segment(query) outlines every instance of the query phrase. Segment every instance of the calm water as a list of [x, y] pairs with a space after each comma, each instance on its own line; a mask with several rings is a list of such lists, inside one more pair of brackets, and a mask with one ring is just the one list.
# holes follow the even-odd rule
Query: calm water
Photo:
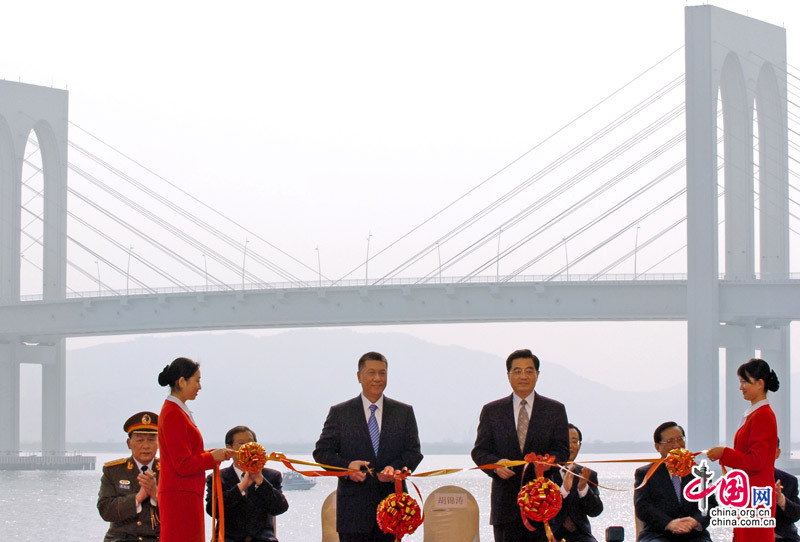
[[[40, 471], [16, 472], [0, 472], [0, 540], [8, 541], [52, 540], [55, 536], [62, 542], [101, 541], [108, 527], [95, 509], [102, 465], [106, 461], [125, 456], [122, 450], [119, 454], [97, 454], [97, 471], [44, 472]], [[316, 486], [309, 491], [286, 491], [290, 509], [278, 518], [278, 536], [282, 542], [302, 542], [321, 540], [320, 510], [325, 497], [335, 489], [336, 479], [318, 478]], [[488, 523], [490, 478], [480, 471], [467, 471], [445, 476], [414, 479], [424, 498], [435, 489], [444, 485], [458, 485], [468, 490], [475, 496], [480, 508], [481, 541], [493, 541], [491, 527]], [[599, 517], [592, 520], [592, 529], [599, 541], [604, 540], [605, 527], [618, 524], [625, 528], [626, 540], [634, 540], [633, 501], [632, 491], [615, 491], [601, 490], [605, 510]], [[634, 464], [594, 464], [602, 485], [629, 490], [633, 485]], [[469, 457], [462, 455], [433, 455], [425, 458], [417, 472], [445, 468], [474, 467]], [[711, 532], [715, 541], [725, 541], [731, 538], [730, 529], [718, 529]], [[611, 459], [611, 454], [586, 454], [578, 459], [588, 460]], [[422, 542], [424, 525], [416, 533], [402, 540], [411, 542]], [[614, 454], [612, 458], [644, 457], [640, 455]], [[298, 459], [311, 460], [310, 456], [294, 456]], [[210, 541], [210, 517], [206, 527]]]

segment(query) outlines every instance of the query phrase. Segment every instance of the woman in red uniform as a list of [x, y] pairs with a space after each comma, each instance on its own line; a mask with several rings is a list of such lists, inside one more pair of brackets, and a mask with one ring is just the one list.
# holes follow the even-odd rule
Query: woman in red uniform
[[187, 358], [177, 358], [161, 372], [157, 380], [161, 386], [170, 386], [171, 391], [164, 403], [159, 418], [158, 438], [161, 468], [158, 489], [158, 498], [161, 522], [160, 541], [165, 542], [205, 542], [205, 532], [203, 498], [205, 483], [205, 471], [213, 468], [215, 464], [231, 457], [231, 451], [226, 449], [204, 451], [203, 439], [192, 417], [191, 411], [186, 407], [186, 401], [195, 399], [201, 387], [199, 364]]
[[[774, 465], [778, 443], [776, 419], [767, 399], [767, 392], [779, 390], [779, 379], [765, 361], [760, 359], [751, 359], [737, 369], [743, 398], [751, 403], [750, 407], [746, 410], [735, 436], [733, 448], [717, 447], [708, 450], [707, 455], [712, 461], [719, 460], [720, 464], [729, 468], [742, 470], [748, 475], [750, 487], [775, 487]], [[774, 528], [746, 528], [734, 528], [734, 542], [774, 542]], [[773, 499], [772, 506], [772, 518], [775, 513], [775, 503]]]

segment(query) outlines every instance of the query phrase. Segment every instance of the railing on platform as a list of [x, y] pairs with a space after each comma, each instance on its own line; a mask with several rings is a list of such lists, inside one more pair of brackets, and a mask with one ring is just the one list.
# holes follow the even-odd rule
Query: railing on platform
[[0, 451], [0, 470], [94, 470], [96, 462], [96, 456], [82, 455], [76, 452], [46, 452], [36, 453], [16, 451]]

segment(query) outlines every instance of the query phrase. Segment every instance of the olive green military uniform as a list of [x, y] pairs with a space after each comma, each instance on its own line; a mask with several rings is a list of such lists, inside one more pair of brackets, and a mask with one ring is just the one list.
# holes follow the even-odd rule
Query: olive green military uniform
[[[157, 506], [153, 506], [149, 498], [141, 502], [141, 512], [137, 514], [135, 497], [140, 488], [137, 478], [140, 472], [132, 456], [104, 464], [97, 507], [102, 518], [112, 523], [105, 537], [105, 542], [137, 541], [157, 541], [159, 537], [159, 516]], [[160, 467], [159, 460], [155, 458], [153, 467], [158, 477]]]

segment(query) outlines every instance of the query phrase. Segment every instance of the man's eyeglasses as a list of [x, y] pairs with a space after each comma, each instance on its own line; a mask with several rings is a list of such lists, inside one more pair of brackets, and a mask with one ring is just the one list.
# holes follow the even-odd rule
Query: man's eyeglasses
[[522, 375], [523, 373], [527, 376], [532, 376], [536, 374], [536, 370], [531, 368], [528, 368], [523, 371], [523, 370], [519, 368], [516, 368], [509, 371], [509, 375], [510, 374], [517, 377]]
[[677, 437], [669, 439], [664, 441], [660, 441], [660, 444], [669, 444], [669, 445], [677, 443], [685, 443], [685, 437], [681, 436], [682, 437]]

